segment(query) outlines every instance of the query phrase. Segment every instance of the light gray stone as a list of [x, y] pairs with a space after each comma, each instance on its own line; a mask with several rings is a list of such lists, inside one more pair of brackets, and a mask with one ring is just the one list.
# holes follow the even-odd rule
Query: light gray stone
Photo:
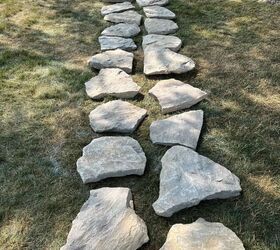
[[135, 9], [135, 5], [134, 7], [130, 2], [125, 1], [127, 2], [118, 3], [111, 5], [103, 6], [101, 10], [101, 13], [103, 16], [111, 13], [121, 12], [123, 11]]
[[152, 47], [156, 48], [156, 49], [160, 47], [163, 48], [167, 48], [171, 50], [176, 52], [180, 49], [182, 45], [182, 41], [178, 37], [170, 35], [163, 35], [152, 34], [144, 36], [143, 35], [143, 39], [142, 46], [144, 50], [148, 47]]
[[130, 38], [117, 37], [107, 36], [100, 36], [99, 39], [100, 46], [102, 51], [109, 50], [120, 49], [128, 51], [131, 51], [137, 49], [137, 47], [133, 40]]
[[201, 218], [196, 221], [190, 224], [177, 224], [173, 225], [168, 233], [166, 241], [160, 250], [218, 250], [245, 250], [243, 244], [234, 232], [220, 223], [214, 223], [208, 222]]
[[90, 250], [94, 249], [99, 250], [136, 250], [149, 240], [147, 233], [147, 228], [144, 221], [138, 216], [136, 214], [133, 208], [133, 204], [131, 192], [128, 188], [110, 188], [106, 187], [95, 190], [91, 190], [89, 199], [85, 202], [77, 216], [72, 222], [72, 226], [67, 238], [67, 243], [60, 250], [79, 250], [77, 249]]
[[108, 132], [127, 133], [133, 133], [147, 114], [146, 110], [133, 105], [127, 102], [119, 100], [114, 100], [116, 101], [111, 101], [101, 105], [96, 108], [91, 112], [89, 116], [92, 129], [96, 132]]
[[144, 51], [144, 73], [147, 75], [154, 75], [165, 74], [176, 73], [178, 74], [185, 73], [194, 69], [195, 68], [195, 64], [193, 60], [192, 59], [165, 48], [160, 48], [150, 47], [148, 46]]
[[96, 69], [109, 68], [119, 68], [123, 70], [128, 73], [132, 73], [133, 61], [133, 57], [134, 57], [133, 53], [125, 51], [120, 49], [116, 49], [116, 50], [107, 51], [94, 55], [88, 62], [89, 66]]
[[227, 169], [222, 166], [186, 147], [182, 146], [174, 146], [166, 152], [161, 161], [162, 163], [162, 168], [160, 176], [160, 188], [159, 197], [157, 201], [153, 203], [153, 207], [156, 213], [161, 216], [169, 217], [174, 213], [182, 209], [194, 206], [198, 204], [203, 200], [218, 199], [224, 199], [237, 196], [240, 194], [241, 190], [239, 179]]
[[126, 37], [133, 37], [139, 34], [141, 30], [137, 24], [132, 24], [122, 23], [118, 23], [120, 24], [113, 25], [103, 30], [103, 31], [101, 34], [105, 36], [109, 36]]
[[103, 0], [103, 2], [108, 3], [117, 3], [128, 2], [132, 2], [132, 0]]
[[168, 19], [172, 19], [176, 18], [176, 16], [173, 12], [168, 9], [164, 7], [158, 6], [146, 6], [148, 7], [144, 7], [143, 10], [145, 14], [148, 18], [157, 18]]
[[170, 20], [154, 18], [146, 18], [144, 24], [146, 30], [148, 34], [158, 34], [165, 35], [174, 33], [178, 30], [178, 26], [174, 21]]
[[162, 109], [162, 113], [164, 114], [188, 108], [199, 102], [204, 99], [207, 95], [207, 93], [201, 90], [190, 85], [175, 79], [169, 79], [167, 80], [163, 80], [158, 82], [153, 88], [149, 90], [149, 94], [156, 98], [159, 102]]
[[156, 5], [161, 6], [165, 5], [169, 3], [169, 0], [136, 0], [137, 4], [141, 7], [150, 6]]
[[195, 111], [191, 111], [176, 115], [170, 117], [166, 119], [155, 121], [151, 124], [150, 129], [150, 137], [153, 143], [157, 144], [166, 145], [181, 145], [196, 149], [201, 130], [203, 123], [203, 110], [197, 110]]
[[84, 183], [96, 182], [106, 178], [113, 177], [119, 177], [129, 175], [141, 175], [144, 173], [146, 162], [146, 158], [144, 153], [141, 147], [137, 141], [131, 138], [126, 136], [122, 137], [118, 137], [106, 136], [108, 137], [103, 137], [92, 140], [90, 144], [83, 148], [83, 156], [77, 160], [77, 169]]
[[119, 13], [113, 13], [109, 14], [104, 17], [104, 20], [109, 21], [115, 23], [135, 23], [138, 25], [140, 25], [141, 24], [142, 16], [135, 11], [134, 10], [131, 10], [127, 11]]
[[85, 83], [87, 95], [91, 98], [96, 100], [101, 99], [108, 95], [120, 98], [132, 98], [136, 96], [139, 92], [140, 87], [133, 81], [132, 77], [122, 70], [117, 68], [106, 69], [101, 69], [98, 75], [94, 77], [89, 81]]

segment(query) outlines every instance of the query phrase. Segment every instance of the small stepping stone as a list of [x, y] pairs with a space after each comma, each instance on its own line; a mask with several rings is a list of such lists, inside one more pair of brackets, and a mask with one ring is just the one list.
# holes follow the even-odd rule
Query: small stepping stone
[[130, 2], [121, 2], [123, 3], [119, 3], [115, 4], [102, 7], [101, 12], [102, 15], [104, 16], [111, 13], [115, 13], [124, 11], [129, 10], [135, 9], [135, 5], [134, 7]]
[[138, 25], [140, 25], [141, 24], [142, 16], [135, 11], [131, 10], [127, 11], [119, 13], [113, 13], [109, 14], [104, 17], [104, 20], [109, 21], [115, 23], [135, 23]]
[[103, 137], [92, 140], [90, 144], [83, 148], [83, 156], [77, 160], [77, 169], [84, 183], [96, 182], [106, 178], [113, 177], [119, 177], [129, 175], [143, 175], [145, 168], [146, 162], [146, 158], [144, 153], [141, 147], [137, 141], [127, 136], [123, 137], [116, 137], [106, 136], [108, 137]]
[[167, 5], [169, 2], [169, 0], [136, 0], [137, 4], [141, 7], [150, 6], [156, 5], [160, 6]]
[[103, 30], [103, 31], [101, 34], [105, 36], [110, 36], [125, 37], [130, 38], [128, 37], [133, 37], [139, 34], [141, 30], [137, 24], [133, 24], [121, 23], [119, 24], [113, 25]]
[[133, 81], [132, 77], [122, 70], [117, 68], [106, 69], [101, 69], [98, 75], [94, 77], [89, 81], [85, 83], [87, 95], [91, 98], [96, 100], [101, 99], [108, 95], [120, 98], [133, 98], [139, 93], [140, 87]]
[[149, 94], [154, 97], [158, 100], [162, 109], [162, 113], [164, 114], [188, 108], [199, 102], [204, 99], [207, 95], [207, 93], [201, 90], [190, 85], [175, 79], [169, 79], [167, 80], [163, 80], [158, 82], [153, 88], [149, 90]]
[[114, 100], [116, 101], [111, 101], [101, 105], [96, 108], [91, 112], [89, 116], [92, 129], [97, 133], [104, 132], [130, 133], [133, 133], [147, 114], [146, 110], [133, 105], [127, 102], [119, 100]]
[[133, 57], [134, 57], [133, 53], [127, 52], [123, 50], [119, 49], [115, 49], [117, 50], [106, 51], [95, 55], [88, 61], [89, 66], [96, 69], [109, 68], [119, 68], [123, 70], [128, 73], [132, 73], [133, 61]]
[[155, 121], [151, 124], [150, 129], [150, 138], [154, 144], [169, 145], [181, 145], [189, 147], [193, 149], [196, 149], [201, 130], [203, 123], [203, 110], [197, 110], [195, 111], [191, 111], [176, 115], [170, 117], [166, 119]]
[[172, 51], [169, 49], [163, 48], [159, 48], [157, 49], [153, 47], [148, 46], [144, 51], [144, 74], [147, 75], [152, 75], [167, 74], [174, 73], [178, 74], [185, 73], [194, 69], [195, 65], [194, 61], [190, 58]]
[[177, 224], [173, 225], [168, 233], [166, 241], [160, 250], [178, 250], [176, 249], [185, 250], [215, 250], [245, 250], [242, 242], [233, 231], [226, 227], [221, 223], [214, 223], [208, 222], [201, 218], [190, 224]]
[[176, 52], [181, 48], [182, 42], [178, 37], [170, 35], [163, 35], [152, 34], [144, 36], [143, 35], [143, 39], [142, 46], [144, 50], [149, 46], [150, 47], [152, 46], [157, 49], [157, 48], [161, 47], [162, 48], [167, 48], [171, 50]]
[[148, 34], [156, 34], [165, 35], [174, 33], [178, 30], [178, 26], [174, 21], [170, 20], [154, 18], [146, 18], [144, 24], [146, 30]]
[[232, 174], [229, 170], [207, 158], [186, 147], [180, 146], [174, 146], [166, 152], [161, 161], [162, 163], [162, 168], [160, 176], [160, 191], [158, 200], [152, 204], [157, 215], [169, 217], [174, 213], [182, 209], [194, 206], [198, 204], [203, 200], [218, 199], [224, 199], [240, 195], [241, 190], [239, 178]]
[[137, 47], [133, 40], [130, 38], [115, 37], [109, 36], [100, 36], [99, 39], [100, 46], [102, 51], [109, 50], [120, 49], [128, 51], [131, 51], [137, 49]]
[[143, 10], [145, 14], [148, 18], [157, 18], [168, 19], [172, 19], [176, 18], [176, 16], [173, 12], [168, 9], [164, 7], [158, 6], [147, 6], [149, 7], [144, 7]]
[[136, 214], [133, 208], [133, 202], [130, 189], [121, 187], [111, 188], [106, 187], [90, 191], [90, 198], [85, 202], [80, 211], [72, 223], [72, 226], [67, 238], [67, 243], [60, 250], [94, 249], [107, 250], [117, 249], [134, 250], [140, 248], [145, 243], [149, 241], [147, 233], [147, 228], [144, 221]]

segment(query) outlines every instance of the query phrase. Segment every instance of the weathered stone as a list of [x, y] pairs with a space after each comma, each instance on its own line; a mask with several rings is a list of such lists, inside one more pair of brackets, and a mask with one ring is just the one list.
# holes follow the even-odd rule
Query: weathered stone
[[117, 3], [128, 2], [132, 2], [132, 0], [103, 0], [103, 2], [108, 3]]
[[148, 47], [152, 47], [156, 48], [156, 49], [160, 47], [163, 48], [167, 48], [171, 50], [176, 52], [181, 48], [182, 42], [178, 37], [170, 35], [163, 35], [151, 34], [149, 35], [143, 36], [143, 39], [142, 46], [144, 50]]
[[137, 141], [127, 136], [123, 137], [116, 137], [106, 136], [108, 137], [103, 137], [92, 140], [90, 144], [83, 148], [83, 156], [77, 160], [77, 169], [84, 183], [96, 182], [103, 179], [111, 177], [119, 177], [129, 175], [141, 175], [144, 173], [146, 162], [146, 158], [144, 153], [141, 147]]
[[135, 9], [135, 6], [134, 6], [129, 2], [126, 1], [126, 2], [119, 3], [111, 5], [109, 5], [102, 7], [101, 12], [101, 13], [103, 16], [111, 13], [121, 12], [123, 11]]
[[200, 134], [203, 123], [203, 110], [198, 110], [196, 111], [191, 111], [176, 115], [163, 120], [154, 121], [150, 127], [150, 137], [153, 143], [157, 144], [166, 145], [181, 145], [196, 149], [197, 144]]
[[95, 132], [110, 132], [127, 133], [131, 133], [135, 131], [138, 126], [147, 114], [146, 110], [133, 105], [127, 102], [119, 100], [114, 100], [116, 101], [111, 101], [101, 105], [94, 109], [89, 115], [90, 121], [91, 126]]
[[67, 238], [67, 243], [60, 250], [74, 250], [81, 249], [88, 250], [92, 249], [101, 250], [136, 250], [149, 240], [147, 233], [147, 228], [144, 221], [138, 216], [136, 214], [133, 208], [133, 204], [131, 192], [128, 188], [110, 188], [106, 187], [95, 190], [91, 190], [89, 199], [85, 202], [77, 216], [72, 223], [72, 226]]
[[133, 37], [139, 34], [141, 30], [137, 24], [132, 24], [122, 23], [118, 23], [120, 24], [113, 25], [103, 30], [103, 31], [101, 34], [105, 36], [109, 36], [126, 37]]
[[178, 30], [178, 26], [174, 21], [170, 20], [154, 18], [146, 18], [144, 24], [146, 30], [148, 34], [158, 34], [165, 35], [174, 33]]
[[156, 48], [152, 46], [148, 46], [144, 51], [144, 73], [147, 75], [151, 75], [166, 74], [175, 73], [179, 74], [181, 73], [185, 73], [194, 69], [195, 68], [195, 64], [193, 60], [192, 59], [185, 56], [172, 51], [170, 49], [162, 48]]
[[85, 83], [87, 95], [93, 99], [101, 99], [108, 95], [120, 98], [132, 98], [136, 96], [139, 92], [140, 87], [134, 82], [131, 76], [126, 73], [123, 70], [116, 68], [106, 69], [101, 69], [98, 75], [94, 77], [89, 81]]
[[107, 36], [100, 36], [99, 39], [99, 41], [101, 48], [102, 51], [109, 50], [120, 49], [128, 51], [131, 51], [137, 49], [137, 47], [133, 40], [130, 38], [117, 37]]
[[201, 218], [196, 221], [190, 224], [177, 224], [173, 225], [168, 233], [166, 242], [165, 243], [160, 250], [218, 250], [245, 250], [245, 249], [241, 241], [234, 232], [220, 223], [214, 223], [208, 222]]
[[141, 7], [150, 6], [156, 5], [161, 6], [165, 5], [169, 3], [169, 0], [136, 0], [137, 4]]
[[115, 23], [135, 23], [138, 25], [140, 25], [141, 24], [142, 16], [135, 11], [131, 10], [127, 11], [119, 13], [113, 13], [109, 14], [104, 17], [104, 20], [109, 21]]
[[157, 18], [168, 19], [172, 19], [176, 18], [176, 16], [173, 12], [168, 9], [164, 7], [158, 6], [146, 6], [148, 7], [144, 7], [143, 10], [145, 14], [148, 18]]
[[159, 102], [162, 109], [163, 114], [180, 110], [188, 108], [199, 102], [207, 96], [207, 93], [201, 90], [190, 85], [175, 79], [170, 79], [166, 80], [159, 81], [151, 90], [150, 88], [149, 94], [156, 98]]
[[89, 66], [96, 69], [109, 68], [119, 68], [123, 70], [128, 73], [132, 73], [133, 61], [133, 57], [134, 57], [133, 53], [127, 52], [120, 49], [116, 49], [116, 50], [107, 51], [94, 55], [88, 62]]
[[169, 217], [174, 213], [182, 209], [194, 206], [198, 204], [203, 200], [218, 199], [224, 199], [237, 196], [240, 194], [241, 190], [239, 179], [227, 169], [222, 166], [186, 147], [180, 146], [174, 146], [166, 152], [161, 161], [162, 163], [162, 168], [160, 176], [160, 191], [158, 200], [152, 204], [157, 215]]

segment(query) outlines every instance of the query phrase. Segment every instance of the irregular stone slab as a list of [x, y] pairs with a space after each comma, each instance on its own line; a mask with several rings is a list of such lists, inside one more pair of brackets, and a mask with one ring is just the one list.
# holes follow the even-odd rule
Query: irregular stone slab
[[117, 3], [128, 2], [132, 2], [132, 0], [103, 0], [103, 2], [108, 3]]
[[163, 120], [154, 121], [150, 127], [150, 137], [153, 143], [157, 144], [166, 145], [181, 145], [196, 149], [197, 145], [203, 123], [203, 110], [193, 111], [185, 112], [181, 114], [173, 116]]
[[157, 18], [168, 19], [172, 19], [176, 18], [176, 16], [173, 12], [168, 9], [164, 7], [158, 6], [146, 6], [148, 7], [144, 7], [143, 10], [145, 14], [148, 18]]
[[158, 200], [152, 204], [157, 215], [169, 217], [174, 213], [182, 209], [194, 206], [198, 204], [203, 200], [218, 199], [224, 199], [237, 196], [240, 194], [241, 190], [239, 179], [227, 169], [222, 166], [186, 147], [180, 146], [174, 146], [166, 152], [161, 161], [162, 163], [162, 168], [160, 176], [160, 192]]
[[133, 80], [131, 76], [126, 73], [122, 70], [117, 68], [113, 68], [111, 69], [101, 69], [98, 75], [94, 77], [89, 81], [85, 83], [87, 95], [91, 98], [96, 100], [101, 99], [108, 95], [120, 98], [132, 98], [136, 96], [139, 92], [140, 88]]
[[146, 158], [144, 153], [141, 147], [137, 141], [127, 136], [123, 137], [116, 137], [106, 136], [108, 137], [103, 137], [92, 140], [90, 144], [83, 148], [83, 156], [77, 160], [77, 169], [84, 183], [96, 182], [103, 179], [111, 177], [119, 177], [129, 175], [141, 175], [144, 173], [146, 162]]
[[138, 216], [136, 214], [133, 208], [133, 204], [131, 192], [128, 188], [110, 188], [106, 187], [95, 190], [91, 190], [89, 199], [85, 202], [77, 216], [72, 223], [72, 226], [67, 238], [67, 243], [60, 250], [73, 250], [82, 249], [86, 250], [95, 249], [110, 250], [114, 249], [123, 250], [136, 250], [149, 240], [147, 233], [147, 228], [144, 221]]
[[162, 109], [162, 113], [164, 114], [188, 108], [199, 102], [204, 99], [207, 95], [207, 93], [201, 90], [190, 85], [175, 79], [169, 79], [167, 80], [163, 80], [158, 82], [153, 88], [149, 90], [149, 94], [154, 97], [158, 100]]
[[149, 45], [144, 51], [144, 74], [147, 75], [154, 75], [165, 74], [176, 73], [178, 74], [185, 73], [194, 69], [195, 68], [195, 64], [193, 60], [192, 59], [185, 56], [172, 51], [169, 49], [163, 48], [159, 48], [157, 49], [152, 46], [150, 49]]
[[135, 131], [138, 126], [147, 114], [146, 110], [133, 105], [127, 102], [119, 100], [114, 100], [116, 101], [111, 101], [101, 105], [96, 108], [91, 112], [89, 116], [92, 129], [96, 132], [108, 132], [127, 133], [131, 133]]
[[126, 37], [133, 37], [139, 34], [141, 30], [137, 24], [133, 24], [121, 23], [119, 24], [113, 25], [103, 30], [103, 31], [101, 34], [105, 36], [109, 36]]
[[150, 6], [156, 5], [161, 6], [165, 5], [169, 3], [169, 0], [136, 0], [137, 4], [141, 7]]
[[126, 2], [119, 3], [111, 5], [109, 5], [102, 7], [101, 12], [102, 15], [104, 16], [111, 13], [115, 13], [124, 11], [129, 10], [135, 9], [135, 6], [134, 6], [129, 2], [126, 1]]
[[144, 50], [149, 46], [150, 47], [159, 48], [159, 47], [163, 48], [167, 48], [171, 50], [176, 52], [180, 49], [182, 45], [182, 41], [178, 37], [170, 35], [163, 35], [151, 34], [149, 35], [143, 36], [143, 39], [142, 46]]
[[221, 223], [214, 223], [208, 222], [201, 218], [196, 221], [190, 224], [177, 224], [173, 225], [168, 233], [166, 242], [159, 250], [207, 250], [242, 250], [246, 250], [245, 249], [241, 241], [233, 231], [226, 227]]
[[115, 23], [135, 23], [138, 25], [140, 25], [141, 24], [142, 16], [135, 11], [131, 10], [127, 11], [119, 13], [113, 13], [109, 14], [104, 17], [104, 20], [109, 21]]
[[154, 18], [146, 18], [144, 24], [146, 30], [148, 34], [158, 34], [165, 35], [174, 33], [178, 30], [178, 26], [174, 21], [170, 20]]
[[133, 53], [127, 52], [123, 50], [119, 49], [115, 49], [117, 50], [106, 51], [95, 55], [88, 61], [89, 66], [96, 69], [109, 68], [119, 68], [123, 70], [128, 73], [132, 73], [133, 61], [133, 57], [134, 57]]
[[128, 51], [131, 51], [137, 49], [137, 47], [133, 40], [130, 38], [115, 37], [109, 36], [100, 36], [99, 39], [99, 41], [101, 48], [102, 51], [109, 50], [120, 49]]

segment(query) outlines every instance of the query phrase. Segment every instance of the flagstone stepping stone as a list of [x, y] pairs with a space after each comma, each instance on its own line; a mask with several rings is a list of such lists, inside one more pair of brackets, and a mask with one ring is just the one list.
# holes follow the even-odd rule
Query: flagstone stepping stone
[[147, 228], [144, 221], [136, 214], [133, 208], [133, 202], [130, 189], [118, 187], [112, 188], [106, 187], [94, 190], [91, 190], [89, 198], [83, 205], [80, 211], [72, 223], [72, 226], [67, 238], [67, 243], [60, 249], [63, 250], [91, 249], [108, 250], [116, 249], [121, 250], [136, 250], [149, 240], [147, 233]]
[[150, 35], [143, 36], [143, 39], [142, 46], [144, 50], [149, 46], [151, 48], [152, 46], [157, 49], [157, 48], [161, 47], [162, 48], [167, 48], [171, 50], [176, 52], [181, 48], [182, 42], [178, 37], [170, 35], [166, 35], [148, 34]]
[[113, 25], [103, 30], [104, 31], [100, 34], [102, 35], [107, 36], [128, 37], [133, 37], [139, 34], [141, 30], [137, 24], [132, 24], [122, 23], [118, 23], [120, 24]]
[[168, 19], [172, 19], [176, 18], [176, 16], [173, 12], [168, 9], [164, 7], [158, 6], [146, 6], [148, 7], [144, 7], [143, 10], [145, 14], [148, 18], [157, 18]]
[[134, 57], [133, 53], [125, 51], [120, 49], [115, 49], [117, 50], [112, 50], [103, 52], [95, 55], [88, 61], [89, 66], [96, 69], [109, 68], [119, 68], [123, 70], [128, 73], [132, 73], [133, 61], [133, 57]]
[[177, 224], [173, 225], [168, 233], [166, 241], [160, 250], [210, 250], [245, 250], [242, 242], [233, 231], [226, 227], [221, 223], [215, 223], [208, 222], [200, 217], [199, 219], [194, 222], [190, 224]]
[[137, 47], [133, 40], [130, 38], [115, 37], [109, 36], [100, 36], [99, 39], [99, 41], [101, 48], [102, 51], [109, 50], [120, 49], [128, 51], [131, 51], [137, 49]]
[[190, 58], [165, 48], [156, 48], [152, 46], [148, 46], [144, 51], [144, 74], [147, 75], [154, 75], [165, 74], [176, 73], [178, 74], [185, 73], [194, 69], [195, 65], [194, 61]]
[[170, 117], [166, 119], [155, 121], [151, 124], [150, 129], [150, 137], [153, 143], [157, 144], [166, 145], [181, 145], [189, 147], [193, 149], [196, 149], [201, 130], [203, 123], [203, 110], [197, 110], [195, 111], [191, 111], [176, 115]]
[[166, 152], [161, 161], [162, 163], [162, 168], [160, 176], [160, 188], [159, 197], [157, 201], [153, 203], [153, 207], [156, 213], [161, 216], [169, 217], [174, 213], [182, 209], [194, 206], [198, 204], [203, 200], [218, 199], [224, 199], [237, 196], [240, 194], [241, 190], [239, 179], [227, 169], [222, 166], [186, 147], [182, 146], [174, 146]]
[[169, 0], [136, 0], [137, 4], [141, 7], [150, 6], [156, 5], [161, 6], [165, 5], [169, 3]]
[[130, 2], [125, 1], [127, 2], [118, 3], [111, 5], [109, 5], [102, 7], [101, 12], [102, 15], [104, 16], [111, 13], [121, 12], [123, 11], [135, 9], [135, 5], [134, 7]]
[[144, 22], [144, 25], [146, 30], [148, 34], [158, 34], [165, 35], [174, 33], [178, 30], [178, 26], [174, 21], [165, 19], [151, 18], [146, 18]]
[[113, 177], [119, 177], [129, 175], [143, 175], [145, 168], [146, 163], [146, 159], [145, 154], [137, 141], [131, 138], [126, 136], [122, 137], [118, 137], [106, 136], [108, 137], [103, 137], [92, 140], [90, 144], [83, 148], [83, 156], [77, 160], [77, 169], [84, 183], [96, 182], [106, 178]]
[[133, 133], [147, 114], [146, 110], [133, 105], [127, 102], [119, 100], [114, 100], [116, 101], [111, 101], [101, 105], [96, 108], [91, 112], [89, 116], [92, 129], [97, 133], [102, 132], [106, 132], [129, 133]]
[[169, 79], [167, 80], [163, 80], [158, 82], [153, 88], [149, 90], [149, 94], [154, 97], [158, 100], [162, 109], [162, 113], [164, 114], [188, 108], [199, 102], [204, 99], [207, 95], [207, 93], [201, 90], [190, 85], [175, 79]]
[[140, 25], [141, 24], [142, 16], [135, 11], [134, 10], [131, 10], [127, 11], [119, 13], [110, 13], [112, 14], [105, 15], [104, 20], [109, 21], [115, 23], [135, 23], [138, 25]]

